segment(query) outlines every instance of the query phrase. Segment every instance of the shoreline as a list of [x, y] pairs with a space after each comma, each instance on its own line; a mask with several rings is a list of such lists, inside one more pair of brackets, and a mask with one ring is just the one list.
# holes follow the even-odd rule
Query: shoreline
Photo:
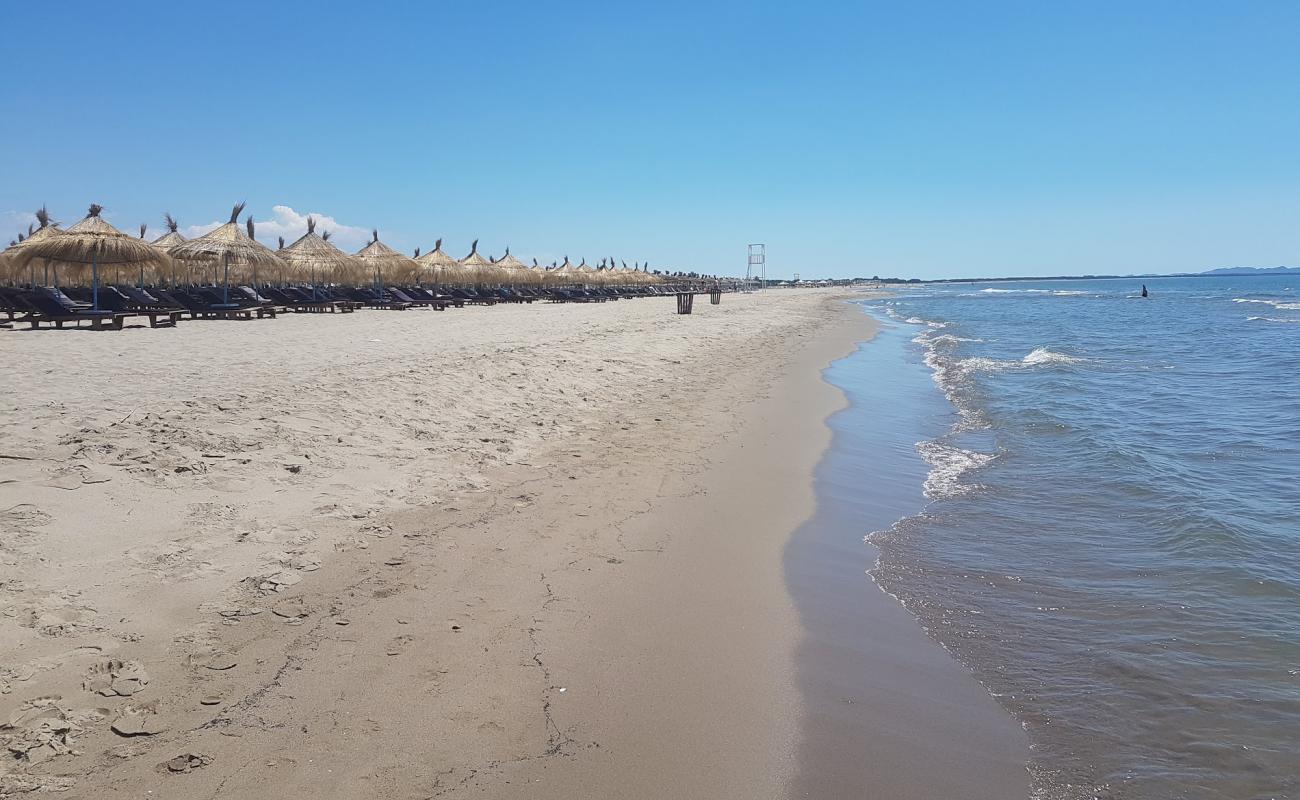
[[889, 798], [963, 797], [972, 800], [1001, 800], [1029, 796], [1029, 745], [1025, 731], [974, 676], [926, 632], [920, 621], [873, 578], [880, 551], [863, 537], [924, 511], [927, 501], [921, 489], [929, 469], [914, 452], [915, 443], [934, 435], [926, 429], [947, 414], [926, 373], [909, 372], [902, 355], [909, 331], [878, 320], [859, 308], [876, 326], [874, 339], [827, 367], [822, 377], [842, 402], [825, 422], [833, 438], [816, 470], [817, 511], [790, 537], [785, 556], [787, 582], [800, 610], [804, 633], [799, 652], [799, 678], [804, 701], [804, 725], [793, 797], [848, 797], [867, 786]]
[[[0, 774], [0, 790], [61, 789], [65, 796], [134, 797], [147, 790], [193, 796], [596, 797], [624, 796], [785, 797], [791, 791], [803, 718], [796, 657], [803, 632], [782, 557], [791, 534], [816, 508], [812, 474], [831, 439], [825, 418], [844, 403], [843, 393], [820, 378], [823, 368], [869, 336], [871, 321], [832, 291], [729, 298], [707, 313], [679, 319], [665, 307], [512, 310], [450, 320], [356, 315], [321, 345], [312, 320], [293, 321], [278, 355], [230, 346], [196, 357], [219, 372], [197, 386], [163, 383], [142, 411], [134, 388], [118, 388], [84, 408], [57, 400], [44, 431], [62, 461], [37, 471], [76, 489], [43, 488], [27, 500], [38, 512], [6, 557], [10, 568], [40, 554], [25, 583], [9, 581], [8, 614], [37, 622], [4, 629], [5, 651], [14, 653], [6, 715], [38, 696], [59, 696], [56, 706], [76, 729], [76, 752]], [[149, 671], [149, 685], [133, 697], [97, 697], [82, 689], [82, 677], [110, 660], [137, 661]], [[92, 340], [76, 358], [90, 364], [155, 347], [143, 329], [135, 340]], [[158, 730], [128, 739], [108, 732], [109, 721], [136, 712]], [[434, 325], [447, 332], [431, 373], [414, 368]], [[11, 495], [40, 474], [23, 464], [6, 466]], [[227, 368], [242, 377], [239, 398], [213, 397]], [[146, 521], [122, 528], [119, 509], [151, 508]], [[189, 753], [198, 766], [174, 775], [165, 765]], [[226, 444], [244, 458], [194, 460]], [[198, 528], [177, 532], [166, 515], [181, 512]], [[75, 592], [42, 589], [61, 576]], [[317, 396], [302, 392], [298, 361]], [[342, 430], [328, 421], [340, 413], [354, 424]], [[12, 409], [0, 422], [23, 421]]]

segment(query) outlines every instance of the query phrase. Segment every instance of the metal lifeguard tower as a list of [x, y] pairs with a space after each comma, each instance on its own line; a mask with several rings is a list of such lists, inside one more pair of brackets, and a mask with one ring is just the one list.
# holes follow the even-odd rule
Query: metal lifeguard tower
[[766, 287], [765, 254], [765, 244], [748, 244], [748, 258], [746, 278], [747, 282], [751, 282], [756, 279], [761, 280], [761, 287], [765, 293]]

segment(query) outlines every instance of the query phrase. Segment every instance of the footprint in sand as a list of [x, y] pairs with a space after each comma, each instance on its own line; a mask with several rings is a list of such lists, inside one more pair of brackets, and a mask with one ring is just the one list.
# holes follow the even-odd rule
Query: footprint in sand
[[113, 732], [125, 737], [148, 736], [156, 735], [167, 730], [169, 726], [158, 717], [156, 704], [130, 705], [123, 707], [119, 716], [110, 724], [110, 728]]
[[42, 597], [32, 597], [26, 602], [11, 608], [6, 613], [16, 618], [20, 626], [34, 629], [46, 637], [58, 637], [71, 635], [97, 629], [95, 624], [96, 614], [95, 610], [87, 606], [76, 604], [71, 599], [52, 595], [47, 595]]
[[312, 612], [311, 607], [300, 597], [290, 597], [280, 601], [273, 605], [271, 609], [273, 614], [288, 621], [299, 621], [309, 616]]
[[398, 656], [405, 652], [414, 640], [414, 636], [404, 634], [398, 636], [391, 640], [386, 651], [388, 656]]
[[88, 672], [83, 682], [83, 688], [87, 691], [107, 697], [118, 696], [132, 696], [142, 691], [149, 682], [149, 674], [138, 661], [111, 660], [93, 665]]
[[177, 774], [188, 773], [213, 763], [212, 757], [201, 754], [184, 753], [158, 765], [159, 771]]

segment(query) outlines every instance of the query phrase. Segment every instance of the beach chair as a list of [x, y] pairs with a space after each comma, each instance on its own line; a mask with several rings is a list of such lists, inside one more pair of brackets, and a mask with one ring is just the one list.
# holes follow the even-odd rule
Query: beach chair
[[175, 327], [182, 317], [183, 309], [162, 307], [151, 297], [152, 302], [141, 302], [133, 298], [123, 287], [104, 286], [99, 289], [98, 303], [101, 308], [121, 313], [126, 315], [148, 318], [150, 328]]
[[31, 329], [37, 329], [43, 324], [52, 324], [57, 328], [63, 328], [65, 324], [70, 322], [79, 327], [82, 322], [89, 322], [92, 329], [102, 330], [106, 329], [121, 330], [125, 319], [129, 314], [106, 309], [94, 310], [83, 304], [77, 303], [57, 289], [39, 288], [26, 295], [24, 299], [31, 309], [27, 315], [15, 321], [28, 323]]
[[184, 309], [191, 319], [208, 319], [247, 320], [252, 319], [252, 310], [235, 303], [222, 303], [219, 297], [198, 289], [174, 289], [169, 291], [156, 291], [157, 297], [165, 302], [172, 302]]

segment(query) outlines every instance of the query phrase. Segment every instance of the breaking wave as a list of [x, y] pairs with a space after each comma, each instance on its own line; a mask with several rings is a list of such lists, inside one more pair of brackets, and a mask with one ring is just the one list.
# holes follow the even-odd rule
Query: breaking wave
[[1259, 304], [1268, 305], [1280, 310], [1300, 310], [1300, 302], [1290, 302], [1278, 300], [1266, 299], [1240, 298], [1233, 298], [1232, 302], [1237, 303]]
[[963, 482], [962, 476], [985, 465], [996, 458], [995, 454], [980, 453], [932, 440], [917, 442], [916, 451], [931, 468], [924, 482], [923, 490], [926, 497], [932, 500], [947, 499], [964, 495], [980, 489], [980, 485]]

